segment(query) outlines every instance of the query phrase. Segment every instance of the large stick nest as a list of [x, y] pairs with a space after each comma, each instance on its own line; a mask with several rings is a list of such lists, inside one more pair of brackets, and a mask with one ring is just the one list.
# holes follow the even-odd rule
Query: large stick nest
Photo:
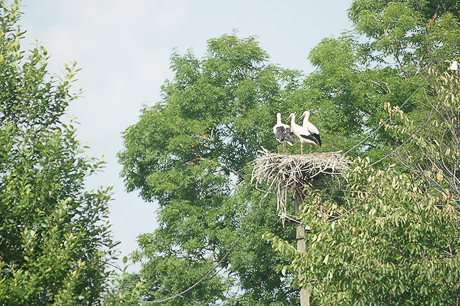
[[271, 188], [275, 187], [277, 195], [277, 209], [280, 216], [286, 216], [286, 211], [287, 191], [292, 190], [302, 192], [306, 185], [312, 187], [327, 176], [339, 175], [348, 167], [342, 155], [338, 152], [314, 153], [302, 155], [292, 155], [272, 153], [262, 147], [263, 150], [258, 152], [264, 154], [255, 160], [255, 166], [253, 170], [251, 182], [255, 181], [256, 185], [264, 183], [268, 183]]

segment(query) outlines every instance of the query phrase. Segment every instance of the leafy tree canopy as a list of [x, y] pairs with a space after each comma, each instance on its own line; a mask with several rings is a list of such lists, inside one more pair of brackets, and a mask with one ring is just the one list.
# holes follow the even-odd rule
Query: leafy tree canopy
[[397, 174], [391, 164], [385, 171], [377, 170], [370, 166], [369, 159], [357, 159], [346, 174], [346, 182], [336, 191], [317, 190], [309, 192], [301, 217], [302, 222], [311, 228], [306, 253], [297, 252], [293, 246], [272, 234], [266, 234], [266, 239], [271, 240], [275, 249], [291, 258], [292, 264], [283, 268], [282, 273], [302, 271], [301, 286], [311, 286], [315, 303], [321, 305], [349, 304], [358, 305], [443, 305], [448, 301], [455, 301], [459, 298], [460, 264], [458, 254], [460, 249], [459, 230], [460, 209], [459, 200], [458, 175], [451, 169], [458, 169], [459, 156], [458, 102], [459, 81], [457, 76], [446, 73], [442, 75], [432, 71], [433, 83], [439, 95], [430, 100], [432, 111], [426, 125], [420, 127], [397, 107], [389, 109], [389, 113], [404, 122], [403, 126], [387, 125], [388, 129], [396, 129], [400, 134], [413, 135], [410, 145], [396, 152], [397, 159], [410, 173]]
[[[345, 304], [420, 303], [439, 303], [444, 298], [457, 297], [457, 275], [448, 276], [450, 269], [456, 267], [458, 243], [456, 237], [458, 214], [454, 194], [457, 182], [455, 144], [448, 146], [448, 139], [455, 139], [456, 111], [452, 117], [441, 116], [440, 101], [457, 99], [452, 85], [438, 84], [449, 62], [458, 56], [460, 32], [456, 2], [447, 2], [439, 8], [431, 1], [399, 2], [355, 0], [348, 12], [355, 29], [336, 38], [326, 38], [311, 51], [309, 58], [316, 70], [307, 76], [269, 64], [267, 55], [252, 37], [244, 39], [229, 34], [208, 41], [208, 53], [200, 60], [190, 52], [183, 55], [173, 54], [170, 65], [176, 75], [163, 86], [163, 99], [154, 106], [145, 108], [138, 123], [128, 128], [124, 134], [125, 148], [119, 155], [128, 191], [139, 190], [145, 200], [159, 202], [158, 218], [160, 226], [154, 233], [141, 235], [134, 259], [145, 262], [140, 275], [154, 284], [146, 292], [145, 298], [149, 300], [163, 299], [188, 288], [196, 282], [217, 262], [222, 270], [187, 293], [187, 297], [207, 304], [223, 300], [230, 305], [270, 305], [275, 302], [287, 305], [297, 302], [291, 285], [311, 286], [316, 304], [333, 304], [338, 300]], [[293, 227], [282, 228], [274, 211], [275, 201], [270, 195], [247, 234], [227, 258], [222, 258], [257, 211], [263, 194], [250, 183], [251, 162], [262, 146], [274, 152], [276, 144], [271, 131], [276, 113], [301, 113], [307, 109], [314, 111], [311, 119], [320, 130], [324, 145], [318, 152], [344, 150], [354, 160], [345, 182], [336, 189], [309, 190], [300, 219], [314, 230], [308, 241], [307, 254], [299, 254], [293, 247]], [[390, 167], [387, 160], [390, 156], [405, 162]], [[240, 289], [239, 293], [229, 298], [230, 289]], [[442, 117], [431, 124], [433, 112]], [[451, 158], [446, 160], [446, 148], [450, 149]], [[266, 245], [273, 242], [274, 254]], [[183, 298], [173, 303], [188, 303]], [[275, 274], [276, 265], [283, 273]], [[259, 240], [266, 231], [266, 241]], [[425, 137], [437, 145], [423, 141]], [[441, 128], [450, 128], [447, 135]], [[296, 146], [290, 153], [299, 153]], [[297, 279], [298, 268], [303, 272]]]
[[[256, 210], [258, 194], [247, 182], [250, 174], [248, 163], [254, 159], [261, 146], [272, 150], [276, 148], [271, 130], [277, 111], [287, 115], [294, 111], [300, 112], [308, 102], [301, 94], [303, 90], [300, 72], [280, 68], [268, 63], [268, 55], [258, 45], [255, 38], [240, 39], [233, 35], [225, 35], [220, 38], [208, 40], [208, 54], [202, 59], [197, 59], [190, 51], [184, 55], [173, 54], [170, 64], [176, 76], [162, 87], [164, 100], [143, 110], [140, 121], [125, 131], [125, 150], [119, 154], [128, 190], [139, 189], [142, 197], [148, 201], [158, 201], [160, 208], [158, 213], [159, 227], [154, 233], [141, 235], [139, 239], [140, 248], [135, 254], [135, 260], [148, 259], [148, 263], [144, 265], [142, 274], [174, 292], [185, 289], [196, 281], [225, 254]], [[262, 213], [265, 217], [258, 219], [251, 229], [251, 233], [221, 265], [232, 282], [218, 274], [209, 285], [203, 284], [191, 295], [203, 301], [211, 301], [222, 297], [227, 290], [236, 284], [244, 289], [251, 301], [286, 299], [292, 292], [286, 285], [276, 290], [282, 283], [274, 270], [279, 259], [260, 238], [264, 230], [274, 226], [281, 232], [280, 225], [272, 207], [264, 207]], [[165, 292], [158, 291], [153, 294], [157, 299], [166, 296]], [[182, 275], [180, 283], [174, 275]]]
[[[350, 304], [355, 305], [441, 305], [459, 298], [458, 282], [459, 218], [458, 159], [458, 74], [446, 69], [451, 61], [458, 58], [460, 36], [457, 3], [450, 2], [438, 8], [433, 2], [415, 1], [417, 8], [407, 2], [363, 1], [353, 1], [349, 12], [357, 33], [364, 35], [359, 42], [352, 35], [323, 40], [310, 55], [318, 66], [318, 70], [306, 78], [312, 88], [322, 88], [318, 92], [341, 113], [349, 110], [348, 101], [361, 121], [356, 121], [363, 131], [381, 128], [367, 140], [368, 147], [357, 146], [362, 157], [353, 161], [342, 185], [326, 190], [308, 190], [301, 221], [313, 231], [308, 237], [306, 253], [297, 252], [292, 244], [269, 233], [265, 236], [276, 250], [290, 258], [292, 264], [279, 268], [283, 274], [295, 273], [300, 269], [299, 285], [311, 287], [313, 303], [320, 305]], [[335, 64], [327, 58], [326, 48], [339, 55]], [[371, 111], [367, 115], [359, 106]], [[376, 160], [386, 162], [375, 165]], [[350, 85], [346, 79], [355, 80]], [[373, 168], [379, 164], [383, 169]], [[374, 117], [374, 110], [380, 115]]]
[[47, 71], [47, 51], [39, 45], [27, 52], [21, 51], [20, 40], [24, 35], [18, 24], [20, 15], [18, 2], [0, 1], [0, 169], [0, 292], [0, 305], [99, 305], [108, 274], [104, 266], [113, 254], [114, 245], [110, 237], [109, 226], [106, 222], [107, 214], [107, 203], [110, 198], [110, 188], [88, 192], [84, 191], [84, 179], [100, 167], [102, 162], [82, 157], [82, 147], [75, 137], [75, 129], [71, 124], [65, 125], [59, 121], [70, 102], [77, 97], [70, 89], [77, 69], [73, 66], [66, 66], [66, 74], [59, 80]]

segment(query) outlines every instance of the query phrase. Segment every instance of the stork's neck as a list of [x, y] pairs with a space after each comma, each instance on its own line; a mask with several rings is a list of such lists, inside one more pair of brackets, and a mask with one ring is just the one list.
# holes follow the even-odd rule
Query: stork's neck
[[309, 114], [305, 114], [303, 120], [303, 125], [305, 126], [309, 121]]
[[292, 114], [291, 117], [291, 126], [294, 126], [295, 124], [295, 114]]
[[277, 124], [281, 124], [281, 114], [279, 113], [277, 113]]

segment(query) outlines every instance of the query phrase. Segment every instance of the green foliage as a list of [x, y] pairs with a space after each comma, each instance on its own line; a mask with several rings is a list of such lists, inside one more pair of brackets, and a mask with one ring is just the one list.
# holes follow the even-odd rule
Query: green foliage
[[338, 199], [330, 198], [330, 192], [315, 190], [310, 191], [301, 215], [302, 223], [311, 227], [311, 232], [308, 236], [306, 253], [299, 252], [282, 240], [271, 234], [266, 234], [265, 238], [272, 241], [274, 248], [292, 259], [292, 263], [282, 268], [282, 272], [295, 272], [301, 270], [301, 276], [298, 280], [300, 286], [309, 286], [313, 291], [313, 300], [315, 304], [322, 305], [351, 304], [356, 305], [442, 305], [447, 301], [455, 301], [459, 296], [458, 282], [460, 281], [458, 253], [459, 248], [458, 211], [455, 207], [455, 201], [446, 198], [440, 200], [426, 195], [427, 190], [422, 181], [416, 181], [412, 175], [395, 174], [391, 166], [385, 171], [369, 168], [369, 160], [362, 160], [358, 158], [347, 173], [347, 182], [343, 187], [347, 190], [344, 196]]
[[456, 170], [459, 166], [460, 154], [459, 121], [460, 107], [459, 94], [460, 82], [458, 76], [455, 72], [447, 71], [442, 73], [430, 68], [427, 80], [431, 85], [432, 90], [427, 93], [426, 105], [429, 105], [430, 111], [425, 113], [424, 124], [418, 125], [397, 107], [387, 106], [389, 114], [395, 118], [394, 122], [385, 126], [386, 129], [392, 130], [406, 137], [406, 145], [395, 152], [395, 156], [401, 165], [415, 175], [424, 180], [425, 184], [431, 188], [431, 195], [445, 199], [455, 198], [459, 193], [459, 176]]
[[[381, 123], [395, 143], [392, 154], [397, 164], [385, 165], [385, 170], [373, 169], [368, 159], [356, 158], [350, 168], [342, 185], [334, 189], [306, 190], [307, 196], [301, 216], [303, 224], [311, 228], [306, 253], [300, 253], [288, 242], [268, 232], [264, 238], [272, 242], [274, 249], [291, 258], [291, 264], [278, 267], [282, 274], [293, 274], [302, 271], [296, 282], [301, 287], [310, 287], [313, 292], [313, 303], [320, 305], [344, 304], [363, 305], [443, 305], [448, 301], [457, 301], [460, 293], [458, 285], [460, 279], [458, 253], [460, 248], [459, 231], [459, 196], [458, 181], [459, 139], [458, 116], [459, 112], [458, 95], [459, 81], [455, 72], [438, 72], [435, 67], [439, 67], [436, 62], [428, 68], [417, 72], [421, 89], [412, 108], [403, 108], [399, 100], [378, 103], [379, 107], [388, 112], [391, 120]], [[381, 22], [385, 23], [385, 14], [397, 12], [389, 6], [399, 6], [398, 14], [403, 14], [406, 5], [391, 3], [382, 10]], [[450, 49], [441, 47], [432, 50], [431, 57], [437, 58], [456, 51], [447, 39]], [[436, 26], [441, 29], [443, 21], [452, 25], [452, 15], [446, 12]], [[377, 20], [376, 13], [364, 12], [375, 16], [367, 20], [360, 20], [362, 29], [371, 28], [367, 21]], [[458, 25], [446, 27], [451, 35], [458, 35]], [[402, 76], [409, 76], [402, 70], [410, 65], [403, 64], [393, 71], [400, 71]], [[401, 86], [413, 82], [410, 78], [400, 79]], [[356, 88], [349, 91], [356, 94], [360, 91]], [[410, 20], [412, 13], [405, 13]], [[376, 36], [377, 45], [380, 38]], [[398, 20], [394, 17], [387, 20]]]
[[[347, 34], [335, 39], [324, 39], [309, 55], [317, 70], [306, 78], [306, 85], [327, 112], [324, 119], [326, 130], [333, 130], [346, 146], [351, 147], [372, 130], [379, 128], [374, 137], [367, 139], [364, 147], [358, 146], [359, 157], [353, 160], [345, 179], [339, 186], [305, 190], [307, 195], [300, 218], [312, 230], [307, 239], [307, 252], [301, 253], [289, 242], [268, 231], [264, 236], [267, 241], [271, 241], [274, 249], [290, 259], [291, 264], [277, 267], [283, 276], [294, 275], [297, 287], [310, 287], [314, 305], [442, 305], [459, 299], [459, 209], [459, 131], [458, 74], [447, 70], [447, 62], [458, 58], [459, 33], [457, 2], [444, 3], [439, 9], [433, 2], [417, 1], [417, 9], [407, 2], [369, 1], [359, 0], [353, 2], [349, 12], [356, 31], [368, 38], [367, 42]], [[371, 161], [392, 156], [394, 164], [377, 163], [382, 169], [373, 168]]]
[[0, 305], [98, 305], [106, 278], [105, 263], [112, 254], [113, 245], [109, 233], [109, 226], [106, 222], [110, 188], [89, 192], [84, 192], [84, 178], [101, 167], [101, 162], [82, 157], [82, 149], [76, 138], [74, 126], [60, 123], [59, 119], [76, 95], [70, 93], [72, 79], [77, 71], [74, 66], [66, 66], [66, 73], [60, 81], [46, 71], [46, 50], [38, 45], [26, 54], [20, 49], [19, 40], [23, 35], [18, 26], [19, 4], [2, 2], [0, 12], [0, 164], [0, 176]]
[[[160, 208], [158, 212], [159, 227], [154, 233], [141, 235], [139, 239], [140, 249], [133, 255], [136, 260], [149, 259], [143, 267], [142, 275], [151, 282], [176, 293], [187, 288], [200, 279], [202, 275], [224, 256], [257, 209], [260, 194], [247, 182], [250, 175], [247, 165], [256, 155], [261, 145], [272, 150], [277, 147], [271, 131], [278, 111], [288, 116], [289, 112], [303, 110], [304, 104], [299, 72], [281, 69], [267, 63], [268, 56], [258, 45], [254, 38], [240, 39], [233, 35], [225, 35], [221, 38], [208, 40], [208, 54], [202, 59], [196, 59], [190, 52], [182, 56], [176, 53], [171, 57], [171, 66], [175, 74], [174, 80], [166, 82], [163, 87], [164, 99], [153, 107], [144, 109], [140, 121], [125, 131], [125, 149], [119, 155], [123, 168], [122, 174], [129, 190], [139, 189], [141, 196], [148, 201], [158, 201]], [[267, 217], [258, 220], [234, 252], [219, 267], [225, 269], [211, 280], [200, 284], [189, 296], [203, 302], [211, 302], [224, 297], [224, 293], [236, 284], [251, 301], [259, 301], [280, 300], [288, 301], [292, 298], [291, 289], [285, 286], [280, 291], [275, 291], [282, 283], [281, 278], [274, 273], [275, 262], [280, 262], [267, 243], [260, 241], [261, 233], [275, 224], [276, 231], [283, 231], [271, 205], [263, 208], [261, 214]], [[157, 299], [171, 295], [167, 292], [159, 290], [151, 294]], [[268, 256], [259, 256], [265, 252]]]
[[[432, 20], [434, 16], [439, 17], [443, 17], [444, 14], [449, 13], [455, 13], [460, 10], [460, 3], [455, 0], [439, 0], [441, 1], [423, 0], [412, 1], [398, 0], [394, 1], [388, 0], [381, 0], [377, 1], [371, 0], [354, 0], [348, 11], [348, 15], [351, 21], [356, 24], [362, 21], [361, 17], [363, 12], [371, 12], [376, 14], [380, 14], [393, 5], [400, 6], [402, 5], [410, 9], [418, 15], [421, 22], [427, 23]], [[457, 19], [459, 17], [457, 13]]]
[[[169, 297], [191, 286], [218, 261], [221, 272], [200, 284], [186, 296], [205, 303], [216, 303], [220, 299], [230, 305], [289, 305], [297, 302], [292, 287], [309, 286], [313, 293], [313, 303], [324, 305], [336, 303], [366, 305], [397, 304], [435, 305], [458, 298], [458, 167], [458, 111], [453, 105], [457, 100], [458, 76], [432, 72], [446, 70], [447, 63], [458, 56], [460, 32], [457, 1], [441, 1], [439, 8], [434, 1], [379, 1], [355, 0], [348, 13], [355, 31], [321, 41], [311, 52], [309, 58], [316, 70], [308, 76], [268, 64], [266, 52], [260, 49], [254, 38], [239, 39], [234, 35], [209, 40], [207, 56], [199, 60], [190, 52], [184, 55], [172, 54], [171, 65], [176, 77], [163, 85], [163, 100], [154, 106], [143, 110], [139, 122], [127, 129], [124, 135], [125, 148], [119, 155], [128, 191], [138, 190], [145, 200], [159, 202], [158, 218], [160, 225], [156, 232], [139, 236], [139, 249], [133, 255], [135, 260], [145, 262], [140, 275], [155, 285], [146, 291], [144, 299], [155, 300]], [[309, 191], [300, 219], [313, 230], [308, 237], [307, 253], [296, 252], [292, 227], [282, 228], [274, 210], [274, 199], [269, 196], [255, 223], [226, 260], [220, 261], [254, 214], [263, 195], [249, 183], [250, 165], [261, 145], [274, 152], [276, 143], [271, 132], [276, 113], [300, 113], [306, 109], [313, 110], [312, 119], [321, 132], [324, 145], [319, 151], [345, 151], [354, 159], [341, 186]], [[238, 288], [243, 293], [227, 298], [229, 288]], [[387, 156], [398, 158], [396, 165], [387, 165]], [[175, 299], [170, 305], [188, 304], [184, 299]], [[267, 248], [268, 241], [272, 243], [275, 253]], [[371, 167], [371, 159], [381, 169]]]
[[406, 78], [410, 77], [417, 70], [429, 66], [442, 65], [444, 60], [451, 59], [455, 55], [458, 44], [459, 28], [459, 20], [458, 11], [460, 4], [456, 1], [448, 1], [444, 4], [432, 1], [417, 1], [410, 4], [404, 1], [391, 2], [381, 1], [371, 4], [364, 0], [353, 1], [349, 14], [358, 32], [370, 38], [370, 47], [384, 56], [390, 57], [403, 72]]
[[[360, 44], [353, 36], [345, 35], [338, 38], [326, 38], [311, 51], [309, 58], [317, 69], [305, 78], [305, 84], [309, 90], [305, 94], [308, 100], [317, 100], [319, 127], [329, 139], [329, 143], [325, 149], [329, 151], [349, 150], [369, 135], [370, 129], [375, 130], [380, 126], [382, 118], [386, 117], [387, 113], [384, 107], [385, 103], [391, 102], [396, 105], [404, 105], [403, 109], [409, 111], [413, 109], [413, 101], [404, 104], [409, 97], [416, 91], [420, 78], [407, 80], [401, 75], [400, 70], [380, 64], [373, 58], [368, 46]], [[359, 146], [360, 152], [376, 156], [386, 153], [395, 140], [394, 136], [383, 129], [379, 129], [374, 137], [367, 139], [365, 146]], [[353, 150], [350, 154], [357, 154]]]
[[129, 306], [139, 305], [142, 298], [142, 294], [145, 290], [146, 283], [135, 274], [128, 274], [127, 269], [130, 265], [127, 265], [128, 259], [125, 255], [122, 260], [123, 260], [124, 268], [123, 269], [116, 267], [121, 273], [116, 272], [112, 274], [112, 278], [111, 287], [109, 287], [104, 296], [104, 306]]
[[[424, 80], [428, 66], [442, 71], [448, 67], [446, 62], [456, 58], [459, 46], [460, 28], [458, 21], [458, 3], [450, 2], [437, 10], [437, 4], [426, 1], [416, 1], [417, 7], [405, 1], [377, 1], [355, 0], [349, 11], [349, 15], [354, 24], [354, 31], [344, 34], [337, 38], [326, 38], [311, 51], [309, 58], [316, 70], [305, 79], [307, 100], [317, 101], [318, 116], [322, 130], [327, 132], [333, 145], [327, 150], [343, 150], [347, 151], [365, 139], [364, 145], [357, 146], [358, 150], [349, 152], [353, 156], [365, 154], [375, 160], [388, 153], [395, 144], [401, 143], [399, 136], [392, 131], [379, 128], [387, 116], [384, 106], [389, 103], [394, 106], [399, 106], [417, 124], [423, 124], [423, 114], [430, 109], [423, 103], [425, 90], [430, 90], [429, 83]], [[429, 17], [425, 18], [422, 12], [431, 9]], [[372, 137], [367, 138], [370, 130], [377, 130]], [[436, 11], [436, 19], [432, 20]]]

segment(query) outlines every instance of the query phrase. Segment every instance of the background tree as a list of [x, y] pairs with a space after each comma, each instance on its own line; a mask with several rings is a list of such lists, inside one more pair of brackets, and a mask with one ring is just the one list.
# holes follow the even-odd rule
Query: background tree
[[18, 1], [10, 2], [0, 1], [0, 18], [0, 211], [0, 305], [98, 305], [108, 273], [104, 267], [113, 254], [114, 245], [111, 239], [107, 219], [107, 203], [110, 198], [110, 188], [88, 192], [84, 191], [84, 179], [100, 168], [102, 162], [82, 157], [82, 148], [75, 137], [75, 127], [59, 122], [70, 102], [78, 96], [71, 92], [71, 84], [77, 70], [72, 66], [66, 66], [66, 74], [59, 80], [47, 71], [47, 53], [43, 47], [37, 46], [25, 54], [20, 48], [20, 39], [24, 36], [18, 24], [20, 14]]
[[[443, 282], [448, 270], [441, 265], [456, 266], [456, 255], [444, 262], [439, 254], [457, 246], [451, 241], [457, 231], [450, 221], [458, 217], [451, 204], [432, 210], [429, 204], [433, 197], [442, 198], [443, 191], [435, 192], [419, 180], [414, 184], [412, 169], [401, 164], [389, 168], [386, 158], [404, 145], [413, 150], [418, 144], [410, 141], [415, 131], [422, 137], [419, 127], [427, 124], [427, 116], [432, 110], [432, 96], [436, 92], [429, 69], [446, 70], [447, 62], [457, 57], [459, 32], [457, 4], [448, 1], [440, 9], [433, 1], [399, 2], [357, 0], [352, 3], [349, 14], [355, 29], [339, 37], [324, 39], [308, 56], [316, 70], [307, 76], [268, 64], [266, 53], [259, 48], [253, 38], [240, 40], [233, 35], [209, 40], [207, 55], [201, 60], [188, 53], [182, 56], [174, 54], [171, 60], [175, 78], [163, 86], [164, 98], [156, 106], [144, 109], [140, 121], [125, 132], [125, 149], [119, 154], [128, 191], [138, 189], [145, 200], [159, 202], [159, 230], [139, 238], [140, 249], [134, 254], [135, 260], [145, 261], [141, 275], [173, 292], [179, 292], [193, 284], [212, 266], [212, 262], [220, 260], [256, 211], [262, 194], [248, 183], [250, 161], [254, 159], [260, 146], [274, 151], [276, 145], [271, 133], [276, 111], [285, 114], [313, 110], [312, 119], [322, 132], [324, 151], [343, 150], [353, 157], [360, 156], [342, 189], [316, 191], [310, 194], [302, 217], [305, 224], [314, 227], [308, 261], [290, 247], [293, 228], [280, 228], [273, 201], [270, 197], [246, 237], [220, 266], [223, 270], [210, 282], [203, 283], [189, 296], [207, 303], [224, 298], [228, 287], [243, 289], [236, 299], [239, 303], [268, 305], [273, 301], [288, 304], [295, 302], [290, 287], [293, 274], [273, 276], [275, 265], [283, 266], [283, 262], [293, 262], [283, 270], [292, 272], [301, 267], [305, 281], [315, 280], [315, 298], [318, 304], [339, 300], [345, 303], [381, 303], [384, 296], [393, 302], [439, 302], [443, 297], [456, 298], [455, 277]], [[264, 229], [271, 233], [267, 238], [281, 254], [272, 254], [259, 238]], [[171, 295], [153, 289], [147, 299], [160, 299]], [[441, 290], [446, 295], [435, 295], [432, 300], [427, 299], [429, 290]], [[436, 285], [426, 284], [437, 268]], [[429, 242], [439, 227], [446, 233]], [[367, 158], [384, 170], [373, 169]], [[425, 165], [419, 171], [432, 167], [425, 157]], [[371, 267], [370, 273], [363, 270], [367, 264]], [[328, 265], [334, 256], [335, 266]], [[427, 228], [417, 231], [423, 223]], [[429, 139], [435, 139], [438, 129]], [[396, 116], [401, 110], [405, 117]], [[238, 302], [227, 298], [229, 304]], [[369, 287], [376, 293], [368, 294]]]
[[364, 305], [381, 304], [402, 305], [443, 305], [448, 301], [454, 303], [460, 299], [459, 280], [459, 221], [458, 164], [459, 157], [458, 144], [459, 133], [458, 124], [460, 106], [458, 97], [459, 77], [451, 72], [439, 73], [430, 69], [430, 78], [433, 90], [425, 102], [433, 109], [426, 119], [426, 125], [418, 125], [397, 107], [389, 108], [389, 112], [401, 125], [390, 124], [386, 127], [407, 136], [407, 145], [394, 153], [407, 172], [399, 175], [391, 165], [384, 171], [372, 168], [368, 159], [357, 159], [346, 174], [347, 181], [334, 193], [329, 190], [316, 190], [310, 192], [301, 215], [302, 222], [311, 228], [306, 253], [297, 252], [291, 244], [271, 234], [265, 235], [266, 239], [271, 240], [275, 249], [289, 257], [292, 264], [282, 268], [282, 273], [303, 271], [299, 284], [313, 288], [314, 304], [323, 305], [343, 304]]
[[[319, 120], [336, 144], [333, 150], [348, 150], [355, 146], [356, 150], [347, 153], [355, 156], [365, 154], [373, 159], [378, 159], [391, 151], [392, 147], [399, 145], [405, 139], [389, 130], [377, 129], [387, 116], [384, 104], [391, 102], [393, 106], [398, 106], [408, 115], [419, 124], [423, 124], [425, 114], [429, 109], [426, 104], [416, 102], [424, 100], [424, 90], [430, 85], [424, 80], [427, 67], [433, 67], [442, 71], [448, 67], [446, 62], [454, 59], [458, 55], [459, 28], [458, 4], [455, 0], [442, 3], [431, 1], [377, 1], [355, 0], [349, 10], [349, 17], [355, 29], [337, 38], [326, 38], [311, 51], [309, 58], [316, 70], [305, 78], [309, 100], [316, 100]], [[368, 135], [370, 131], [375, 131], [370, 138]], [[362, 145], [356, 146], [361, 141]]]
[[[369, 1], [354, 1], [349, 12], [358, 32], [367, 36], [370, 41], [357, 45], [370, 48], [366, 57], [374, 67], [375, 72], [392, 71], [394, 78], [375, 80], [380, 84], [385, 80], [388, 84], [388, 92], [368, 97], [370, 106], [375, 103], [381, 111], [380, 129], [375, 140], [371, 138], [373, 144], [383, 142], [389, 152], [384, 157], [392, 157], [395, 164], [389, 166], [388, 159], [382, 164], [383, 170], [375, 169], [376, 161], [371, 163], [369, 158], [356, 159], [346, 174], [347, 180], [337, 190], [309, 190], [301, 218], [303, 223], [311, 227], [306, 254], [298, 253], [292, 245], [272, 234], [267, 234], [266, 238], [272, 241], [275, 249], [289, 258], [292, 264], [279, 269], [284, 273], [302, 271], [299, 285], [312, 287], [314, 305], [344, 304], [363, 305], [381, 304], [402, 305], [443, 305], [448, 301], [454, 303], [459, 302], [458, 245], [459, 196], [458, 191], [458, 75], [448, 71], [446, 63], [457, 57], [460, 37], [457, 4], [450, 2], [440, 7], [429, 1], [408, 3], [381, 1], [377, 3]], [[336, 103], [361, 92], [350, 85], [350, 93], [343, 96], [331, 94], [327, 100]], [[372, 147], [358, 148], [369, 157], [381, 157], [383, 152], [371, 152]], [[327, 72], [320, 69], [315, 77], [324, 81], [328, 80]], [[346, 38], [322, 41], [336, 45]], [[339, 112], [348, 108], [335, 104]], [[337, 73], [331, 73], [330, 80], [338, 78]], [[392, 95], [394, 100], [384, 100]], [[365, 119], [372, 116], [358, 116]], [[392, 83], [386, 81], [398, 80]]]
[[[119, 155], [128, 192], [137, 189], [146, 201], [158, 201], [160, 207], [158, 211], [159, 228], [153, 233], [140, 235], [139, 250], [134, 253], [134, 260], [144, 262], [140, 276], [177, 294], [197, 282], [213, 265], [220, 261], [257, 211], [261, 195], [248, 181], [250, 174], [249, 164], [257, 155], [261, 145], [271, 150], [277, 149], [271, 130], [276, 121], [276, 111], [288, 116], [290, 112], [300, 113], [308, 104], [302, 94], [301, 73], [284, 69], [268, 64], [268, 55], [258, 45], [254, 38], [239, 39], [234, 35], [225, 35], [220, 38], [208, 40], [208, 52], [203, 59], [197, 59], [190, 52], [184, 55], [172, 54], [171, 65], [176, 77], [163, 86], [163, 100], [152, 107], [145, 108], [138, 123], [128, 128], [124, 134], [125, 148]], [[282, 228], [273, 205], [265, 205], [247, 234], [232, 253], [219, 266], [220, 272], [212, 279], [202, 283], [186, 296], [195, 300], [208, 302], [227, 299], [228, 289], [239, 288], [237, 300], [248, 305], [268, 305], [275, 302], [291, 304], [296, 298], [287, 280], [275, 273], [276, 264], [283, 262], [260, 237], [268, 228], [285, 237], [295, 238], [293, 228]], [[167, 292], [155, 289], [150, 292], [146, 299], [161, 299], [172, 295]], [[177, 305], [178, 299], [171, 303]]]

